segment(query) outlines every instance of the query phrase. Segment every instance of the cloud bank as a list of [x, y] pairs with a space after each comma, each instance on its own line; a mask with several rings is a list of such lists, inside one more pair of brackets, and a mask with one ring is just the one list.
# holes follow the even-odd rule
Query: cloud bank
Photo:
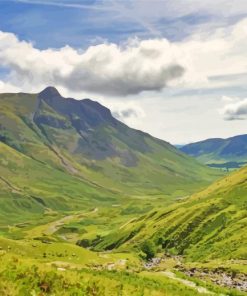
[[[223, 87], [240, 83], [242, 74], [246, 77], [247, 67], [247, 18], [233, 26], [216, 30], [214, 34], [194, 35], [188, 39], [178, 42], [172, 42], [163, 38], [144, 40], [132, 39], [122, 45], [111, 43], [105, 43], [89, 47], [84, 51], [67, 46], [57, 49], [50, 49], [42, 50], [35, 48], [31, 42], [21, 41], [12, 33], [0, 32], [0, 65], [9, 71], [4, 78], [0, 84], [1, 90], [18, 88], [30, 91], [39, 90], [48, 85], [52, 85], [64, 88], [72, 92], [83, 92], [121, 97], [131, 95], [137, 95], [146, 91], [161, 91], [164, 87], [203, 88]], [[227, 76], [236, 78], [232, 80], [226, 79]]]
[[31, 43], [19, 40], [14, 34], [8, 33], [0, 32], [0, 64], [11, 71], [7, 79], [15, 85], [52, 85], [61, 86], [73, 91], [85, 91], [103, 94], [125, 96], [151, 90], [157, 91], [167, 86], [168, 83], [179, 78], [184, 74], [184, 68], [178, 64], [172, 54], [169, 42], [166, 40], [160, 40], [138, 41], [130, 43], [123, 47], [112, 44], [103, 44], [89, 47], [85, 52], [81, 52], [68, 46], [58, 49], [38, 50]]

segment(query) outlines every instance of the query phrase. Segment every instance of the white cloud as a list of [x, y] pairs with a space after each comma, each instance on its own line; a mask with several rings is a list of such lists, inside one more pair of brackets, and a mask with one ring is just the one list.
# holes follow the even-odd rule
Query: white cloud
[[164, 87], [171, 81], [182, 76], [184, 70], [176, 61], [171, 51], [170, 44], [167, 40], [153, 40], [143, 41], [124, 47], [117, 46], [116, 44], [103, 44], [89, 47], [84, 53], [67, 46], [57, 50], [53, 49], [41, 50], [35, 49], [31, 43], [23, 41], [19, 41], [14, 34], [0, 32], [0, 63], [11, 71], [8, 79], [16, 85], [40, 87], [44, 85], [56, 85], [65, 87], [73, 91], [86, 91], [105, 94], [116, 95], [120, 95], [137, 94], [146, 90], [160, 90]]
[[240, 99], [233, 103], [230, 103], [224, 106], [224, 107], [220, 112], [223, 116], [225, 120], [242, 120], [247, 119], [247, 98], [246, 98], [242, 100], [240, 100]]
[[[225, 78], [247, 73], [247, 18], [232, 27], [217, 30], [212, 34], [194, 35], [187, 39], [180, 42], [171, 42], [166, 39], [131, 40], [123, 45], [119, 45], [112, 43], [105, 43], [88, 47], [86, 51], [77, 50], [69, 46], [58, 49], [52, 49], [40, 50], [34, 47], [32, 43], [20, 40], [13, 34], [0, 32], [0, 64], [10, 70], [6, 78], [5, 82], [23, 90], [31, 91], [38, 90], [48, 85], [52, 85], [64, 88], [72, 92], [87, 92], [106, 95], [119, 96], [136, 95], [144, 91], [160, 91], [167, 86], [185, 88], [211, 88], [237, 85], [242, 81], [238, 79], [229, 80]], [[214, 77], [223, 77], [218, 79]]]
[[195, 13], [199, 14], [206, 13], [210, 15], [223, 16], [232, 16], [245, 13], [247, 9], [247, 4], [245, 0], [238, 0], [238, 3], [231, 0], [206, 0], [202, 1], [194, 0], [186, 0], [186, 6], [183, 0], [176, 0], [171, 2], [166, 0], [163, 0], [164, 3], [167, 3], [168, 10], [166, 11], [167, 15], [171, 15], [175, 14], [176, 15], [183, 16]]
[[123, 119], [133, 117], [138, 117], [138, 114], [135, 109], [130, 108], [126, 108], [128, 109], [124, 109], [119, 111], [113, 111], [113, 116], [117, 118], [118, 119]]
[[5, 83], [5, 82], [0, 80], [0, 93], [7, 93], [20, 92], [21, 90], [20, 88], [13, 85], [9, 83]]
[[142, 121], [143, 119], [146, 115], [143, 109], [133, 101], [130, 101], [130, 102], [122, 104], [118, 102], [117, 104], [112, 103], [111, 106], [111, 108], [113, 116], [127, 124], [132, 124], [136, 122]]
[[236, 97], [222, 96], [221, 101], [225, 103], [234, 102], [239, 101], [239, 98]]

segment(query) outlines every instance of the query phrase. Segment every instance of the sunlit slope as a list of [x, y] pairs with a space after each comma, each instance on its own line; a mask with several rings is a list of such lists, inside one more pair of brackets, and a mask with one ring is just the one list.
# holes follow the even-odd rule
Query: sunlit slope
[[176, 254], [184, 255], [193, 260], [205, 260], [218, 258], [235, 259], [247, 259], [247, 237], [246, 233], [247, 225], [247, 167], [245, 167], [216, 182], [205, 190], [188, 198], [164, 210], [153, 211], [148, 214], [133, 220], [128, 224], [121, 228], [121, 232], [111, 234], [106, 237], [94, 247], [97, 249], [111, 249], [115, 248], [126, 249], [134, 249], [138, 250], [141, 243], [146, 240], [150, 240], [154, 242], [158, 251], [164, 251]]
[[216, 179], [219, 173], [200, 164], [190, 157], [185, 155], [168, 143], [157, 139], [145, 133], [130, 128], [114, 118], [108, 109], [97, 103], [88, 99], [78, 101], [61, 97], [55, 88], [48, 88], [39, 94], [0, 94], [1, 105], [0, 114], [0, 140], [7, 145], [27, 156], [55, 168], [63, 171], [67, 174], [81, 177], [90, 182], [127, 194], [159, 194], [179, 196], [183, 196], [196, 190]]

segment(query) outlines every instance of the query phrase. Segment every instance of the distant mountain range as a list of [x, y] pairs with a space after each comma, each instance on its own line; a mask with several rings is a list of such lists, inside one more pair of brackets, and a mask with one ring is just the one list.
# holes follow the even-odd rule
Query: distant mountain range
[[247, 163], [247, 133], [246, 135], [242, 135], [231, 137], [226, 139], [216, 138], [209, 139], [202, 141], [182, 146], [180, 150], [185, 153], [196, 158], [201, 162], [209, 165], [213, 167], [220, 167], [237, 168]]
[[55, 88], [49, 87], [37, 94], [28, 94], [24, 93], [0, 95], [0, 126], [1, 186], [0, 195], [4, 196], [0, 206], [5, 208], [5, 218], [6, 212], [18, 213], [22, 208], [26, 211], [42, 212], [45, 208], [68, 209], [75, 209], [97, 201], [108, 202], [117, 198], [136, 195], [161, 195], [170, 198], [186, 195], [209, 183], [217, 177], [219, 173], [201, 164], [166, 142], [153, 137], [146, 133], [130, 128], [113, 117], [109, 109], [90, 99], [78, 100], [70, 98], [63, 98]]

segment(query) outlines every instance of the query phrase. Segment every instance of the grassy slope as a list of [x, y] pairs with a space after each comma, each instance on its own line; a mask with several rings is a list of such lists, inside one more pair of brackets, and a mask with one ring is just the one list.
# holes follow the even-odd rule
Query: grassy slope
[[34, 263], [26, 260], [20, 259], [18, 257], [8, 258], [5, 255], [0, 261], [1, 265], [0, 270], [0, 291], [1, 295], [10, 296], [41, 295], [76, 295], [80, 296], [97, 295], [108, 296], [123, 295], [127, 296], [131, 295], [170, 296], [194, 296], [199, 294], [193, 289], [164, 277], [156, 278], [151, 278], [147, 276], [124, 272], [96, 271], [85, 269], [77, 270], [58, 271], [56, 267], [38, 263]]
[[111, 234], [105, 237], [96, 247], [96, 249], [108, 249], [117, 248], [121, 250], [128, 249], [138, 248], [142, 242], [148, 239], [153, 240], [160, 250], [165, 250], [175, 254], [184, 254], [188, 260], [199, 261], [212, 260], [216, 258], [225, 259], [246, 259], [247, 242], [245, 232], [247, 224], [246, 198], [247, 196], [247, 166], [240, 170], [218, 181], [203, 191], [177, 203], [164, 210], [159, 209], [134, 220], [121, 229], [121, 232]]
[[[25, 237], [18, 240], [14, 240], [0, 237], [0, 294], [12, 296], [18, 295], [40, 295], [41, 291], [43, 295], [145, 295], [189, 296], [198, 295], [204, 295], [204, 293], [198, 293], [196, 288], [192, 288], [185, 284], [177, 280], [170, 279], [162, 272], [148, 271], [144, 271], [140, 259], [135, 253], [123, 252], [102, 252], [96, 253], [78, 246], [59, 237], [63, 232], [58, 231], [49, 237], [44, 233], [52, 233], [54, 223], [59, 226], [59, 230], [64, 229], [61, 223], [54, 222], [50, 222], [45, 225], [43, 220], [42, 225], [35, 227], [26, 225], [21, 228]], [[95, 221], [97, 213], [95, 210], [87, 213], [83, 213], [66, 216], [66, 223], [70, 223], [74, 220], [84, 222], [83, 227], [87, 226], [89, 221]], [[246, 295], [237, 291], [232, 291], [202, 282], [198, 285], [202, 285], [217, 293], [215, 295]], [[163, 265], [164, 270], [172, 268], [174, 262], [167, 262], [168, 265]], [[109, 271], [109, 267], [114, 265], [114, 271]], [[97, 219], [102, 219], [102, 212]], [[108, 212], [109, 217], [112, 211]], [[60, 218], [58, 221], [65, 220]], [[47, 241], [45, 244], [43, 240]]]
[[[38, 217], [51, 209], [54, 211], [64, 211], [81, 209], [85, 209], [94, 205], [107, 203], [111, 203], [115, 200], [112, 193], [103, 188], [100, 188], [80, 178], [71, 175], [63, 171], [42, 163], [33, 159], [0, 142], [0, 157], [1, 175], [0, 182], [1, 186], [0, 195], [0, 225], [4, 226], [11, 222], [22, 222], [28, 219], [38, 219]], [[121, 195], [117, 198], [121, 201]], [[35, 218], [35, 213], [39, 216]]]
[[[63, 242], [54, 242], [50, 244], [45, 244], [35, 240], [28, 240], [16, 241], [0, 238], [0, 294], [5, 296], [46, 295], [94, 295], [109, 296], [126, 295], [181, 296], [207, 295], [204, 292], [198, 293], [196, 288], [191, 287], [174, 279], [170, 279], [161, 272], [160, 273], [144, 271], [140, 272], [142, 269], [137, 258], [130, 254], [122, 253], [94, 253], [77, 246]], [[209, 290], [217, 292], [217, 295], [245, 295], [243, 293], [222, 288], [211, 285]], [[110, 271], [108, 267], [114, 264], [114, 271]], [[126, 261], [125, 265], [122, 264], [123, 260]]]

